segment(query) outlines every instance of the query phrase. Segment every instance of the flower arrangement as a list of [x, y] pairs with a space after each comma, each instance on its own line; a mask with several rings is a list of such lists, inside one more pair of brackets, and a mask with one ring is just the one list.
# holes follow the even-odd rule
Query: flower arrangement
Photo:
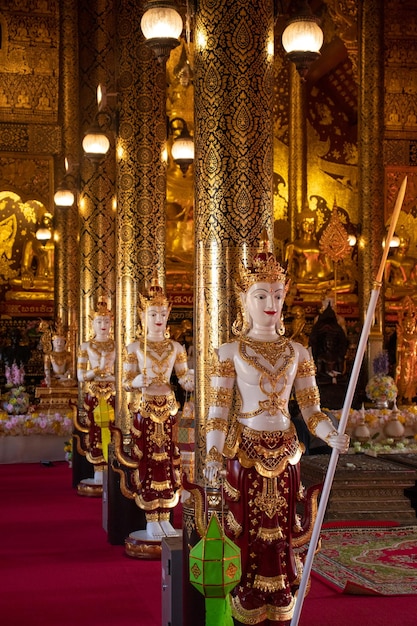
[[22, 387], [24, 384], [25, 373], [23, 365], [19, 367], [16, 362], [13, 362], [12, 366], [6, 365], [5, 370], [6, 383], [6, 387], [10, 388], [15, 387]]
[[29, 395], [26, 391], [24, 384], [25, 373], [23, 365], [19, 366], [14, 361], [12, 366], [7, 365], [5, 366], [6, 388], [10, 390], [1, 397], [1, 407], [8, 415], [23, 415], [28, 412], [30, 401]]
[[376, 356], [373, 362], [374, 375], [368, 382], [365, 389], [366, 394], [369, 399], [378, 403], [385, 404], [389, 402], [393, 402], [397, 399], [398, 390], [394, 380], [391, 376], [388, 375], [388, 369], [389, 365], [387, 352], [383, 351]]
[[29, 395], [25, 390], [25, 387], [19, 386], [12, 389], [8, 392], [2, 396], [2, 401], [1, 405], [4, 411], [5, 411], [10, 415], [25, 415], [27, 412], [30, 404]]
[[[351, 437], [350, 453], [366, 453], [375, 456], [379, 454], [404, 453], [417, 453], [417, 407], [401, 407], [401, 409], [396, 411], [386, 408], [386, 409], [349, 410], [348, 421], [346, 431]], [[387, 425], [391, 423], [395, 411], [397, 420], [405, 428], [401, 438], [396, 438], [388, 436], [386, 430]], [[365, 441], [356, 437], [356, 430], [362, 423], [366, 424], [369, 430], [369, 436]], [[342, 410], [333, 411], [334, 416], [340, 420]]]
[[67, 415], [62, 415], [58, 413], [50, 414], [39, 413], [39, 414], [34, 413], [30, 415], [15, 415], [11, 416], [5, 412], [0, 415], [0, 436], [16, 436], [45, 435], [66, 436], [71, 435], [73, 424], [72, 419]]

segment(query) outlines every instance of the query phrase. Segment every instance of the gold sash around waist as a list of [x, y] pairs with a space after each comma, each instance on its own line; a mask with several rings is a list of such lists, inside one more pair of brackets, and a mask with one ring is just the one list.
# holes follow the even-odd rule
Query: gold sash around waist
[[142, 398], [140, 406], [140, 412], [143, 417], [148, 418], [157, 423], [164, 423], [171, 416], [176, 415], [180, 407], [180, 406], [175, 397], [175, 395], [172, 391], [167, 394], [159, 395], [154, 395], [142, 394]]
[[243, 425], [236, 421], [234, 425], [235, 434], [229, 433], [223, 453], [229, 458], [237, 457], [241, 465], [246, 468], [254, 467], [260, 475], [269, 478], [276, 477], [282, 473], [288, 464], [295, 465], [299, 461], [304, 450], [304, 446], [299, 442], [294, 424], [290, 423], [289, 429], [282, 431], [258, 431]]

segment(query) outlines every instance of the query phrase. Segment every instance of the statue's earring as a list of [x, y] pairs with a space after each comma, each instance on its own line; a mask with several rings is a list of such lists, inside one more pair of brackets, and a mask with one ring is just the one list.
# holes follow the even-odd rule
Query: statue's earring
[[164, 334], [165, 339], [169, 339], [170, 337], [170, 329], [171, 328], [167, 327]]
[[279, 328], [278, 329], [278, 334], [281, 336], [285, 335], [286, 330], [285, 328], [284, 317], [285, 316], [281, 315]]
[[232, 333], [237, 336], [245, 335], [248, 331], [250, 327], [246, 317], [245, 311], [239, 310], [236, 318], [232, 325]]

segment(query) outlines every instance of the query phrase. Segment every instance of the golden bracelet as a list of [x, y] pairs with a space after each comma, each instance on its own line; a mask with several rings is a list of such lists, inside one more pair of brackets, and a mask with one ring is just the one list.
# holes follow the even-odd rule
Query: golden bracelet
[[332, 424], [331, 420], [328, 417], [328, 416], [321, 412], [314, 412], [307, 420], [307, 426], [309, 431], [314, 435], [316, 435], [316, 431], [317, 427], [320, 422], [326, 421], [331, 424]]
[[301, 390], [296, 390], [296, 398], [300, 409], [309, 407], [315, 405], [320, 404], [320, 396], [318, 386], [315, 385]]
[[223, 457], [216, 447], [217, 446], [212, 446], [212, 447], [208, 453], [207, 453], [205, 461], [207, 463], [213, 461], [220, 463], [224, 462], [223, 461]]
[[124, 382], [128, 383], [130, 384], [136, 376], [137, 375], [136, 372], [130, 370], [126, 370], [123, 374]]
[[77, 367], [80, 370], [87, 370], [87, 362], [78, 362]]
[[230, 405], [233, 394], [233, 388], [219, 387], [212, 387], [210, 395], [210, 406], [229, 407]]
[[296, 374], [296, 378], [310, 377], [315, 376], [316, 372], [316, 368], [315, 363], [313, 359], [309, 359], [304, 361], [298, 365], [297, 373]]
[[324, 441], [329, 445], [329, 441], [330, 437], [335, 436], [333, 435], [338, 435], [338, 432], [336, 430], [332, 430], [324, 437]]
[[207, 433], [214, 430], [220, 431], [226, 434], [227, 434], [228, 430], [228, 425], [227, 421], [221, 418], [209, 418], [206, 423], [206, 433]]

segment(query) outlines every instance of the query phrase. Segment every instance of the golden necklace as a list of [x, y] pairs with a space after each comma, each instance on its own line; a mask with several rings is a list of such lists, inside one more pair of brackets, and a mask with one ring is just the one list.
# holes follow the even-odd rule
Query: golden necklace
[[[279, 359], [283, 358], [284, 361], [277, 373], [287, 370], [290, 364], [293, 362], [295, 355], [294, 349], [289, 340], [283, 337], [279, 337], [276, 341], [271, 342], [257, 341], [249, 337], [240, 339], [240, 353], [243, 359], [252, 364], [256, 369], [260, 369], [270, 375], [271, 371], [267, 369], [259, 363], [258, 357], [262, 357], [275, 370]], [[253, 355], [247, 354], [246, 345], [257, 354]]]
[[[169, 339], [165, 339], [161, 341], [147, 341], [147, 345], [148, 355], [152, 356], [153, 355], [148, 353], [155, 353], [160, 357], [166, 352], [168, 352], [167, 358], [172, 354], [173, 348], [173, 342]], [[143, 352], [144, 350], [144, 340], [141, 340], [140, 345]]]
[[101, 355], [104, 353], [109, 353], [113, 351], [115, 346], [114, 340], [110, 339], [105, 341], [98, 341], [93, 338], [90, 342], [90, 347], [97, 355]]

